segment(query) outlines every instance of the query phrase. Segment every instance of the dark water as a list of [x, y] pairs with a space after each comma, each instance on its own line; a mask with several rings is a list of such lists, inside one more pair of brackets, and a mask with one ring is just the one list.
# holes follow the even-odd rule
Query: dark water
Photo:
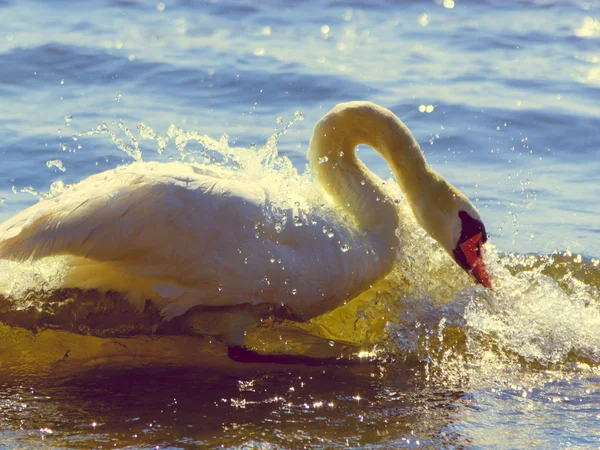
[[[455, 408], [469, 405], [470, 399], [462, 393], [449, 394], [424, 390], [422, 383], [404, 379], [411, 374], [388, 373], [377, 367], [344, 368], [328, 366], [324, 368], [283, 370], [279, 367], [256, 370], [250, 378], [246, 372], [188, 369], [121, 370], [117, 373], [86, 374], [83, 378], [69, 379], [50, 387], [38, 382], [35, 389], [25, 386], [9, 386], [3, 395], [3, 415], [14, 419], [5, 421], [6, 426], [18, 429], [21, 423], [43, 423], [42, 430], [7, 433], [17, 448], [20, 442], [26, 448], [36, 439], [53, 446], [118, 447], [158, 445], [162, 447], [187, 448], [195, 446], [256, 448], [280, 448], [380, 445], [399, 447], [431, 444], [437, 437], [442, 442], [466, 442], [460, 433], [431, 431], [448, 424]], [[113, 411], [127, 411], [126, 417]]]
[[[410, 218], [404, 227], [407, 259], [402, 259], [372, 303], [312, 323], [311, 334], [352, 343], [366, 350], [381, 350], [381, 361], [318, 366], [235, 363], [220, 344], [197, 337], [135, 337], [109, 339], [49, 329], [30, 330], [2, 325], [0, 420], [2, 445], [11, 448], [178, 448], [209, 447], [247, 448], [414, 447], [588, 448], [600, 445], [600, 183], [600, 1], [403, 1], [261, 1], [143, 1], [35, 2], [0, 1], [0, 220], [7, 219], [49, 192], [53, 182], [74, 183], [92, 174], [133, 161], [134, 139], [144, 160], [167, 160], [180, 156], [172, 138], [161, 155], [159, 139], [137, 127], [141, 122], [163, 138], [171, 125], [219, 139], [226, 134], [232, 147], [261, 146], [301, 110], [306, 120], [296, 122], [277, 141], [277, 150], [302, 172], [313, 124], [338, 101], [371, 99], [393, 110], [409, 126], [421, 144], [429, 163], [473, 200], [481, 212], [495, 247], [491, 267], [502, 289], [488, 294], [454, 279], [457, 275], [432, 244], [417, 244], [419, 232]], [[33, 308], [58, 262], [39, 267], [2, 265], [0, 291], [21, 293], [19, 307]], [[359, 155], [380, 177], [391, 178], [388, 167], [370, 150], [362, 147]]]

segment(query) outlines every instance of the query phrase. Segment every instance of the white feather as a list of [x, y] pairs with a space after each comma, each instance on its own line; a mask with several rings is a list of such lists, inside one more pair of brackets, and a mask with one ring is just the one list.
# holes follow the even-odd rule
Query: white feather
[[[15, 260], [37, 259], [52, 255], [71, 255], [69, 273], [63, 282], [63, 287], [123, 291], [140, 309], [147, 297], [162, 306], [165, 317], [179, 316], [195, 305], [219, 306], [265, 302], [286, 304], [300, 317], [310, 317], [320, 313], [352, 295], [381, 272], [375, 243], [358, 230], [347, 229], [324, 218], [305, 218], [303, 226], [297, 227], [291, 222], [278, 233], [274, 223], [283, 215], [292, 216], [292, 211], [273, 210], [265, 191], [257, 185], [234, 180], [215, 170], [182, 163], [139, 163], [91, 176], [52, 199], [44, 200], [19, 214], [0, 226], [0, 257]], [[335, 230], [336, 239], [330, 239], [322, 231], [323, 226]], [[344, 252], [340, 249], [339, 239], [350, 244], [351, 250]]]
[[[307, 319], [332, 309], [357, 295], [389, 271], [395, 259], [398, 242], [395, 232], [399, 220], [397, 210], [381, 189], [381, 181], [357, 159], [355, 146], [364, 142], [379, 151], [389, 164], [422, 226], [452, 254], [460, 232], [459, 210], [476, 211], [466, 198], [428, 167], [419, 146], [406, 126], [388, 110], [367, 102], [353, 102], [337, 106], [316, 125], [309, 152], [309, 160], [318, 180], [337, 205], [345, 209], [353, 221], [342, 222], [331, 215], [309, 217], [301, 211], [277, 209], [269, 200], [269, 194], [260, 184], [237, 181], [230, 171], [183, 163], [136, 163], [90, 177], [52, 199], [43, 201], [0, 225], [0, 258], [19, 260], [36, 259], [52, 255], [69, 255], [70, 270], [62, 286], [124, 292], [132, 303], [142, 308], [146, 299], [156, 301], [167, 318], [181, 315], [196, 305], [220, 306], [263, 303], [284, 304], [300, 318]], [[282, 230], [276, 227], [282, 216], [290, 218]], [[302, 215], [303, 226], [295, 226], [293, 216]], [[335, 238], [330, 238], [322, 229], [332, 230]]]

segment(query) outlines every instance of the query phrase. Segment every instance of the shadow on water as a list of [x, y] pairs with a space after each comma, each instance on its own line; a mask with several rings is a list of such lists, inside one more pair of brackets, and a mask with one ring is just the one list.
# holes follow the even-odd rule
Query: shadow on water
[[[160, 445], [181, 448], [191, 445], [216, 446], [261, 445], [265, 448], [298, 448], [302, 446], [323, 447], [351, 445], [380, 445], [405, 446], [431, 443], [438, 430], [450, 421], [457, 403], [468, 402], [461, 392], [435, 392], [424, 388], [419, 371], [410, 367], [393, 368], [372, 363], [358, 366], [287, 366], [279, 365], [215, 367], [150, 367], [130, 369], [95, 369], [72, 376], [59, 378], [4, 380], [0, 403], [0, 417], [4, 438], [18, 446], [28, 447], [43, 440], [50, 447], [86, 448], [108, 446]], [[460, 436], [446, 436], [446, 440], [460, 440]]]

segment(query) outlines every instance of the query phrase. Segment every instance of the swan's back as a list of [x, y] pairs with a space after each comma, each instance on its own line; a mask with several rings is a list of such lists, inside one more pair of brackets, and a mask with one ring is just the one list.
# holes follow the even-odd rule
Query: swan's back
[[132, 260], [144, 258], [138, 249], [152, 247], [153, 251], [164, 255], [188, 255], [190, 242], [200, 234], [204, 238], [194, 240], [195, 254], [205, 253], [213, 235], [222, 235], [235, 228], [218, 224], [261, 220], [266, 196], [264, 189], [219, 176], [219, 172], [181, 163], [137, 163], [89, 177], [55, 198], [44, 200], [17, 215], [0, 226], [0, 257], [19, 261], [63, 254], [87, 257], [99, 260]]
[[[330, 217], [303, 218], [305, 226], [293, 226], [292, 211], [274, 209], [265, 190], [257, 184], [235, 180], [231, 171], [179, 163], [135, 163], [90, 177], [54, 198], [45, 200], [22, 212], [0, 226], [0, 258], [20, 261], [56, 255], [68, 255], [69, 273], [62, 284], [66, 288], [113, 290], [125, 292], [133, 303], [142, 308], [147, 298], [156, 301], [167, 317], [179, 316], [195, 305], [224, 306], [245, 303], [284, 303], [300, 318], [308, 318], [333, 308], [360, 291], [389, 270], [391, 261], [380, 258], [376, 243], [359, 230], [328, 221]], [[278, 229], [276, 222], [287, 214], [289, 224], [283, 229]], [[325, 229], [334, 231], [335, 239], [323, 233]], [[350, 244], [346, 252], [340, 242]]]

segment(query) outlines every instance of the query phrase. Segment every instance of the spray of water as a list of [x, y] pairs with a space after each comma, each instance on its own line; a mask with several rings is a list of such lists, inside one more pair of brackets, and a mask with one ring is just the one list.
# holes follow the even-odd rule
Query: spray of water
[[[395, 267], [388, 277], [367, 294], [332, 313], [312, 321], [305, 329], [327, 339], [348, 341], [367, 349], [375, 348], [388, 358], [406, 360], [411, 359], [425, 365], [428, 376], [458, 381], [473, 375], [472, 367], [483, 373], [491, 367], [518, 365], [567, 368], [574, 364], [600, 365], [600, 260], [563, 252], [547, 256], [504, 254], [489, 243], [487, 250], [488, 267], [494, 280], [493, 291], [474, 285], [470, 279], [439, 246], [418, 225], [394, 180], [380, 182], [390, 198], [395, 198], [402, 219], [398, 234], [402, 244]], [[269, 190], [271, 203], [282, 209], [294, 207], [313, 214], [338, 215], [340, 222], [347, 220], [343, 210], [332, 205], [309, 171], [299, 173], [288, 158], [278, 154], [277, 141], [303, 114], [298, 113], [261, 147], [239, 148], [230, 146], [227, 134], [216, 140], [201, 133], [172, 126], [162, 135], [143, 123], [138, 124], [134, 131], [119, 121], [115, 127], [100, 123], [95, 129], [75, 134], [79, 139], [109, 136], [114, 145], [135, 161], [142, 160], [143, 152], [140, 142], [155, 146], [160, 158], [213, 167], [233, 178], [260, 184]], [[52, 291], [62, 276], [61, 258], [49, 258], [41, 262], [20, 264], [1, 262], [0, 293], [11, 301], [4, 309], [43, 308], [41, 293]], [[70, 187], [58, 182], [46, 193], [28, 191], [42, 199], [52, 198]]]

